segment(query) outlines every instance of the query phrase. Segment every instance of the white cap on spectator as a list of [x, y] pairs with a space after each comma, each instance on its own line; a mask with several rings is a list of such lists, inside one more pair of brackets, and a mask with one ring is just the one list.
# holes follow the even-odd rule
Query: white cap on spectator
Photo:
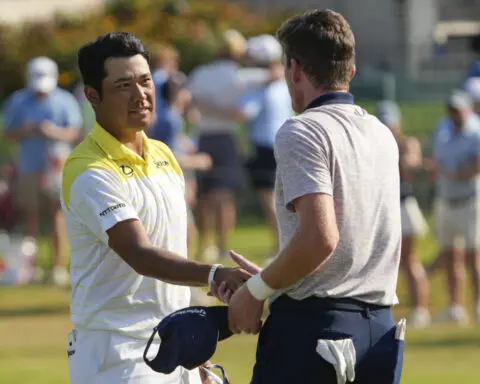
[[57, 87], [58, 81], [58, 66], [53, 60], [47, 57], [37, 57], [30, 61], [27, 66], [27, 86], [35, 92], [50, 93]]
[[265, 34], [266, 35], [262, 35], [250, 38], [247, 42], [246, 54], [255, 61], [259, 63], [265, 64], [269, 64], [273, 62], [280, 61], [282, 56], [283, 52], [282, 46], [274, 36]]
[[476, 103], [480, 102], [480, 77], [472, 77], [468, 79], [467, 80], [465, 84], [465, 90], [470, 96], [472, 100]]
[[461, 109], [468, 108], [472, 106], [472, 100], [469, 95], [469, 94], [463, 91], [459, 90], [454, 90], [451, 94], [447, 102], [448, 106], [449, 106], [456, 109]]

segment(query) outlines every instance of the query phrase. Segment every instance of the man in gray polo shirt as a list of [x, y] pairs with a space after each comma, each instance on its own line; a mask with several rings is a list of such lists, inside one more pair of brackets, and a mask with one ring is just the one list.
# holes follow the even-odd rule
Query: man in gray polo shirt
[[442, 321], [453, 321], [464, 325], [468, 320], [467, 312], [461, 304], [463, 295], [464, 270], [464, 255], [472, 277], [474, 301], [477, 319], [480, 323], [480, 176], [480, 118], [473, 113], [471, 100], [467, 94], [461, 91], [454, 91], [450, 97], [447, 104], [448, 116], [441, 121], [434, 136], [433, 145], [433, 164], [436, 175], [436, 189], [437, 199], [435, 203], [435, 219], [436, 229], [440, 250], [440, 257], [446, 265], [450, 300], [450, 304], [440, 315], [437, 320]]
[[330, 10], [317, 10], [289, 19], [276, 33], [283, 46], [286, 77], [294, 109], [299, 115], [288, 120], [277, 133], [275, 147], [277, 164], [276, 197], [281, 251], [272, 263], [261, 272], [233, 253], [234, 260], [258, 273], [233, 294], [229, 302], [229, 324], [233, 332], [258, 333], [264, 300], [269, 299], [270, 314], [260, 333], [252, 384], [320, 383], [330, 384], [356, 380], [360, 383], [379, 384], [399, 383], [402, 368], [404, 324], [403, 319], [396, 327], [389, 307], [398, 303], [396, 288], [400, 257], [401, 230], [398, 146], [390, 130], [375, 117], [353, 103], [353, 96], [347, 91], [355, 72], [355, 40], [349, 24], [341, 15]]

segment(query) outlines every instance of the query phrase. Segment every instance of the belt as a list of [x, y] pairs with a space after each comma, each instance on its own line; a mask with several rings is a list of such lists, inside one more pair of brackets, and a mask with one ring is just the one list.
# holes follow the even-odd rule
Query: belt
[[283, 310], [294, 311], [299, 309], [330, 310], [351, 311], [355, 312], [372, 311], [390, 309], [390, 306], [367, 303], [356, 299], [348, 298], [325, 298], [313, 296], [300, 300], [295, 300], [286, 295], [282, 295], [273, 302], [269, 311], [285, 311]]

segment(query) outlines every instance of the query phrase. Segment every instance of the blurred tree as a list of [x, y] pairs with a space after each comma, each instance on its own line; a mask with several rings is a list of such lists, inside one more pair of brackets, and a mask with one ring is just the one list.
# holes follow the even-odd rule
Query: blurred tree
[[122, 22], [128, 23], [134, 21], [138, 15], [138, 13], [141, 4], [141, 0], [111, 0], [106, 2], [106, 12], [112, 15]]
[[242, 5], [233, 4], [225, 0], [108, 0], [104, 9], [74, 15], [57, 14], [48, 22], [29, 22], [16, 27], [4, 27], [0, 32], [0, 99], [3, 99], [13, 91], [24, 86], [24, 66], [33, 57], [41, 55], [49, 56], [58, 62], [60, 71], [65, 74], [62, 78], [62, 84], [69, 89], [79, 81], [76, 59], [77, 51], [81, 45], [103, 33], [122, 30], [135, 33], [148, 44], [162, 42], [176, 45], [181, 55], [182, 70], [188, 72], [197, 65], [207, 62], [214, 57], [217, 46], [217, 38], [226, 28], [235, 28], [247, 36], [263, 33], [274, 33], [285, 14], [280, 15], [272, 11], [266, 16], [258, 15]]
[[168, 0], [165, 4], [162, 9], [163, 11], [171, 16], [178, 16], [185, 13], [186, 12], [190, 11], [191, 8], [186, 0]]

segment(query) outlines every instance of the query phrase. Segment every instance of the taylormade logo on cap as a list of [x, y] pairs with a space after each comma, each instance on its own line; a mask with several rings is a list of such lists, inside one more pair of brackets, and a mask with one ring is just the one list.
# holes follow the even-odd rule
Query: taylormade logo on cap
[[207, 314], [205, 310], [203, 309], [198, 309], [194, 308], [196, 309], [186, 309], [178, 311], [172, 314], [171, 313], [171, 318], [172, 318], [179, 315], [190, 314], [196, 314], [202, 317], [205, 317]]

